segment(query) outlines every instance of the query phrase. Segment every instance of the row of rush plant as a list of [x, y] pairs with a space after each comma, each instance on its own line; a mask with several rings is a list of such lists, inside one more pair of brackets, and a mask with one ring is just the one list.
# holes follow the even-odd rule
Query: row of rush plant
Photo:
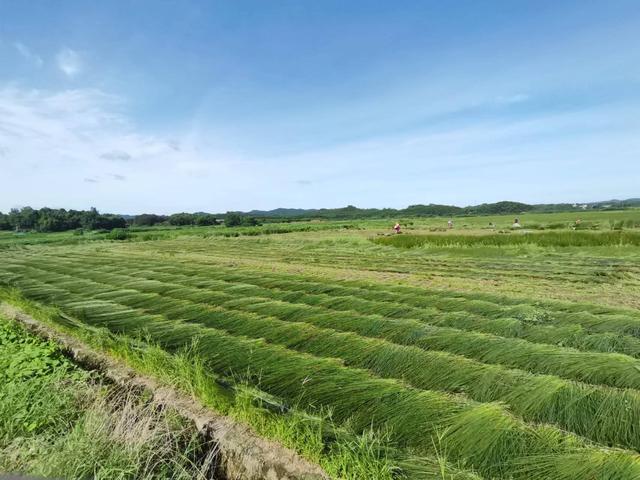
[[[243, 278], [250, 278], [254, 284], [288, 290], [300, 290], [310, 293], [320, 293], [391, 303], [395, 309], [383, 313], [402, 315], [407, 308], [417, 307], [423, 310], [433, 308], [442, 311], [472, 313], [495, 319], [524, 319], [543, 325], [552, 324], [571, 325], [578, 324], [592, 332], [615, 333], [640, 335], [640, 312], [628, 308], [624, 309], [592, 304], [522, 299], [477, 292], [472, 293], [432, 290], [405, 285], [387, 284], [357, 281], [337, 281], [329, 279], [299, 275], [276, 274], [268, 271], [261, 271], [259, 276], [251, 272]], [[156, 258], [143, 255], [133, 255], [128, 251], [124, 253], [113, 252], [96, 258], [93, 254], [79, 256], [86, 261], [92, 261], [101, 266], [112, 262], [133, 261], [146, 268], [173, 273], [177, 267], [187, 275], [205, 272], [208, 277], [217, 274], [219, 279], [242, 277], [243, 273], [236, 268], [232, 269], [215, 264], [215, 268], [193, 262], [181, 263], [175, 261], [159, 263]], [[79, 259], [78, 253], [74, 252], [70, 260]], [[160, 252], [152, 252], [156, 256]]]
[[[144, 337], [115, 334], [105, 329], [90, 326], [62, 313], [57, 309], [28, 300], [16, 289], [0, 289], [0, 299], [16, 307], [52, 328], [73, 336], [94, 348], [121, 360], [142, 373], [153, 376], [161, 383], [198, 398], [206, 405], [219, 413], [251, 426], [261, 435], [276, 440], [323, 467], [330, 477], [343, 480], [359, 480], [363, 478], [375, 478], [379, 480], [395, 480], [399, 478], [432, 479], [445, 477], [450, 480], [481, 480], [480, 476], [467, 469], [459, 468], [449, 462], [441, 448], [433, 455], [416, 456], [399, 450], [388, 438], [387, 432], [371, 429], [358, 433], [347, 427], [339, 427], [333, 422], [329, 411], [315, 408], [312, 416], [294, 406], [285, 406], [282, 400], [247, 384], [242, 378], [232, 384], [205, 367], [191, 344], [183, 349], [170, 353]], [[54, 474], [50, 457], [34, 459], [41, 465], [45, 465], [50, 476], [73, 477], [74, 473]], [[95, 468], [85, 457], [75, 454], [66, 467], [74, 468], [79, 461], [83, 468]], [[8, 398], [7, 404], [10, 422], [22, 421], [12, 406], [13, 398]], [[40, 404], [34, 404], [31, 398], [39, 395], [22, 382], [29, 394], [28, 407], [38, 409]], [[1, 361], [17, 367], [14, 354], [2, 356]], [[84, 394], [65, 382], [65, 386], [76, 397]], [[56, 420], [66, 424], [66, 408]], [[36, 360], [38, 368], [48, 368], [49, 364]], [[31, 352], [25, 351], [22, 356], [32, 360]], [[97, 444], [97, 451], [109, 452], [110, 445], [105, 451]], [[12, 370], [22, 374], [25, 370], [19, 367]], [[95, 431], [86, 434], [95, 440]], [[46, 394], [55, 393], [55, 389], [48, 389]], [[66, 441], [58, 436], [55, 441]], [[108, 470], [112, 465], [101, 465]], [[175, 452], [179, 457], [183, 452]]]
[[[640, 459], [630, 452], [593, 446], [581, 439], [551, 426], [527, 424], [510, 415], [499, 405], [491, 403], [476, 403], [454, 395], [410, 387], [398, 380], [378, 378], [363, 370], [347, 366], [336, 360], [297, 352], [259, 340], [232, 335], [223, 330], [169, 319], [162, 315], [149, 315], [112, 301], [87, 299], [60, 286], [49, 286], [46, 296], [66, 310], [82, 317], [85, 322], [133, 335], [144, 333], [169, 350], [178, 349], [198, 338], [197, 352], [215, 373], [255, 372], [254, 381], [266, 391], [311, 407], [315, 405], [331, 407], [335, 419], [365, 430], [372, 425], [388, 427], [399, 445], [417, 452], [433, 452], [435, 438], [450, 457], [461, 460], [490, 478], [636, 478], [640, 473]], [[31, 294], [37, 294], [37, 288], [32, 288]], [[62, 291], [57, 299], [55, 291]]]
[[[406, 338], [407, 332], [411, 332], [410, 340], [416, 345], [428, 349], [443, 350], [473, 358], [483, 362], [503, 365], [543, 373], [551, 374], [583, 382], [625, 388], [638, 388], [640, 381], [639, 361], [629, 356], [613, 353], [584, 352], [553, 345], [531, 343], [521, 339], [508, 338], [470, 331], [432, 325], [424, 322], [407, 319], [397, 319], [405, 329], [411, 325], [415, 328], [399, 332]], [[282, 314], [296, 315], [300, 318], [310, 315], [320, 315], [327, 310], [320, 307], [294, 304], [283, 302], [278, 307]], [[373, 322], [375, 315], [333, 311], [331, 315], [346, 319], [359, 318]], [[91, 272], [77, 271], [76, 276], [91, 276]], [[225, 300], [234, 299], [234, 294], [228, 294]], [[221, 295], [221, 292], [212, 292], [213, 297]], [[19, 265], [17, 269], [26, 268], [26, 265]], [[52, 268], [63, 269], [62, 264]], [[32, 276], [37, 276], [38, 272], [33, 272]], [[122, 279], [114, 281], [121, 283]]]
[[[316, 277], [310, 278], [300, 274], [288, 276], [299, 283], [312, 283], [331, 289], [332, 294], [341, 295], [340, 290], [346, 295], [370, 295], [370, 298], [387, 298], [392, 297], [413, 306], [423, 307], [430, 303], [449, 310], [463, 310], [484, 315], [499, 316], [512, 316], [530, 312], [532, 302], [547, 312], [570, 314], [590, 314], [608, 322], [619, 316], [634, 318], [640, 322], [640, 312], [627, 308], [617, 308], [596, 304], [574, 303], [538, 299], [534, 300], [516, 298], [482, 292], [473, 293], [430, 290], [408, 285], [381, 284], [354, 280], [339, 282], [329, 281]], [[136, 261], [141, 262], [146, 257], [148, 263], [158, 266], [157, 257], [167, 251], [172, 255], [172, 250], [164, 244], [162, 250], [128, 249], [124, 252], [110, 250], [108, 258], [95, 258], [96, 261], [108, 261], [113, 256], [117, 258], [130, 258], [134, 254]], [[187, 253], [211, 250], [211, 246], [198, 244], [192, 245], [180, 244], [180, 252]], [[208, 267], [198, 262], [207, 262], [207, 256], [199, 257], [192, 263], [187, 255], [187, 266], [194, 271]], [[259, 252], [266, 255], [274, 245], [270, 242]], [[260, 277], [274, 278], [274, 274], [267, 271], [262, 271]], [[524, 268], [528, 269], [533, 266], [529, 260]], [[219, 265], [214, 266], [227, 274], [229, 269], [221, 269]], [[577, 317], [569, 319], [572, 323], [581, 320]], [[243, 252], [239, 245], [235, 248], [238, 254]], [[275, 278], [286, 278], [286, 275], [278, 274]], [[443, 266], [448, 270], [452, 267], [447, 264]], [[553, 315], [548, 318], [555, 320], [557, 315]], [[509, 261], [510, 268], [513, 268], [513, 262]], [[73, 251], [74, 256], [82, 253]], [[571, 267], [574, 271], [578, 266]], [[96, 257], [90, 254], [91, 258]], [[483, 265], [483, 269], [488, 267]]]
[[[587, 257], [583, 256], [585, 247], [563, 251], [555, 249], [552, 261], [548, 255], [550, 249], [536, 246], [529, 249], [538, 252], [533, 256], [520, 256], [515, 248], [509, 252], [493, 248], [482, 247], [465, 249], [456, 248], [444, 249], [399, 249], [377, 245], [355, 236], [347, 237], [338, 237], [334, 235], [331, 239], [320, 240], [314, 236], [303, 238], [276, 237], [241, 241], [213, 239], [207, 241], [195, 239], [190, 242], [170, 242], [159, 245], [139, 245], [137, 251], [150, 253], [150, 248], [158, 247], [154, 253], [160, 255], [169, 250], [184, 258], [231, 260], [240, 259], [254, 262], [266, 262], [270, 261], [297, 264], [302, 268], [318, 266], [348, 270], [407, 273], [414, 275], [450, 278], [454, 277], [488, 279], [557, 282], [560, 288], [573, 284], [581, 287], [630, 281], [637, 284], [640, 278], [640, 272], [635, 263], [621, 258], [606, 258], [613, 254], [634, 257], [634, 247], [624, 248], [598, 247], [599, 253]], [[571, 255], [577, 250], [581, 251], [581, 256]]]
[[[133, 273], [148, 279], [178, 281], [185, 285], [197, 285], [203, 279], [220, 281], [219, 287], [233, 283], [235, 290], [245, 289], [242, 293], [252, 296], [261, 296], [283, 301], [367, 314], [377, 314], [388, 317], [416, 319], [435, 325], [492, 334], [504, 337], [522, 338], [534, 343], [567, 346], [587, 351], [614, 352], [640, 358], [640, 339], [626, 332], [630, 325], [640, 329], [640, 318], [637, 322], [624, 315], [596, 315], [586, 312], [575, 314], [563, 312], [551, 313], [544, 309], [527, 304], [523, 304], [505, 309], [494, 303], [478, 300], [469, 300], [462, 302], [458, 299], [436, 298], [429, 302], [423, 300], [421, 307], [413, 306], [402, 300], [404, 296], [385, 296], [385, 290], [378, 295], [363, 289], [325, 283], [320, 285], [325, 288], [319, 293], [310, 293], [318, 290], [318, 283], [297, 281], [283, 276], [242, 274], [230, 269], [190, 268], [132, 261], [142, 269]], [[116, 273], [121, 271], [120, 267], [101, 263], [91, 264]], [[603, 328], [611, 329], [621, 325], [622, 331], [598, 331]], [[455, 311], [457, 305], [467, 309]]]
[[[246, 290], [229, 285], [221, 288], [218, 283], [201, 283], [201, 289], [119, 274], [90, 271], [75, 271], [76, 277], [50, 272], [43, 279], [56, 286], [70, 289], [70, 299], [94, 291], [89, 297], [104, 300], [115, 300], [131, 308], [152, 314], [162, 314], [173, 319], [204, 323], [234, 334], [266, 338], [271, 342], [320, 356], [337, 355], [349, 364], [368, 369], [381, 376], [402, 378], [416, 387], [463, 393], [478, 401], [498, 400], [509, 403], [510, 409], [527, 420], [551, 422], [600, 442], [637, 449], [640, 445], [637, 428], [640, 408], [637, 392], [586, 385], [554, 377], [535, 375], [494, 365], [488, 365], [446, 352], [424, 350], [400, 345], [410, 345], [422, 326], [418, 324], [411, 330], [411, 323], [369, 316], [361, 319], [337, 312], [321, 314], [313, 311], [313, 307], [299, 308], [266, 298], [244, 297]], [[27, 270], [31, 281], [43, 276], [35, 269]], [[68, 271], [69, 266], [60, 265], [57, 270]], [[77, 277], [92, 277], [96, 280], [82, 280]], [[335, 330], [360, 334], [339, 333]], [[384, 339], [363, 338], [359, 335]]]

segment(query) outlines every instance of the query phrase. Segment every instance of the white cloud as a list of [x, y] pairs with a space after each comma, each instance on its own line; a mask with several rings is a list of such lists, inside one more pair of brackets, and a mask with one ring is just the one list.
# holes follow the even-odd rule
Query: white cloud
[[[127, 103], [121, 98], [96, 89], [73, 89], [55, 92], [0, 86], [0, 210], [4, 211], [18, 204], [72, 208], [87, 208], [94, 205], [103, 210], [121, 212], [144, 211], [173, 212], [177, 210], [201, 210], [235, 189], [236, 163], [210, 146], [196, 146], [181, 136], [164, 137], [140, 132], [126, 114]], [[226, 190], [211, 189], [212, 177], [228, 186]]]
[[11, 153], [9, 162], [36, 161], [40, 164], [49, 163], [111, 165], [115, 159], [124, 162], [135, 158], [143, 161], [152, 157], [177, 154], [164, 139], [137, 133], [124, 112], [125, 102], [119, 97], [110, 95], [96, 89], [77, 89], [54, 92], [38, 90], [24, 90], [13, 87], [0, 88], [0, 145]]
[[33, 65], [37, 67], [42, 67], [43, 63], [43, 59], [38, 55], [34, 53], [25, 45], [19, 42], [15, 42], [14, 45], [15, 48], [22, 57], [27, 61]]
[[[420, 127], [408, 132], [373, 136], [289, 155], [265, 156], [256, 151], [249, 162], [218, 148], [215, 131], [204, 122], [183, 133], [172, 130], [170, 136], [143, 134], [127, 115], [125, 99], [94, 89], [72, 89], [57, 92], [0, 87], [0, 211], [16, 205], [86, 208], [94, 205], [103, 210], [124, 213], [194, 211], [218, 211], [285, 206], [326, 207], [353, 204], [364, 206], [399, 206], [430, 201], [459, 204], [469, 204], [508, 198], [525, 201], [566, 200], [560, 193], [573, 184], [597, 193], [569, 198], [586, 199], [636, 195], [640, 146], [636, 105], [607, 104], [591, 109], [502, 118], [494, 118]], [[604, 160], [607, 164], [606, 172], [599, 172]], [[600, 185], [609, 186], [607, 190], [593, 190]]]
[[71, 78], [72, 78], [82, 73], [83, 67], [83, 62], [79, 53], [69, 48], [65, 48], [61, 49], [56, 56], [56, 61], [59, 69], [66, 75]]
[[114, 150], [100, 154], [100, 158], [104, 159], [119, 162], [117, 161], [125, 162], [129, 162], [132, 158], [129, 153], [122, 151]]

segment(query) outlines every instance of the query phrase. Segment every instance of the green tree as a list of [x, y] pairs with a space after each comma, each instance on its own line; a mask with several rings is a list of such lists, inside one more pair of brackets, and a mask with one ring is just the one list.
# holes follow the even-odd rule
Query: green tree
[[228, 212], [225, 216], [224, 222], [225, 226], [230, 227], [232, 227], [241, 226], [243, 222], [243, 218], [242, 217], [239, 213], [233, 212]]

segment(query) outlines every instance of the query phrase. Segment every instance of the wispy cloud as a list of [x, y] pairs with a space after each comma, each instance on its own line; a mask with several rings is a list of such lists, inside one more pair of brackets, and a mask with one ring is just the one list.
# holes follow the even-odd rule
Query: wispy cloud
[[[0, 211], [19, 204], [88, 208], [87, 199], [91, 198], [98, 207], [112, 211], [131, 211], [133, 201], [143, 209], [156, 211], [195, 210], [205, 208], [192, 202], [195, 194], [222, 197], [240, 189], [234, 182], [239, 172], [257, 171], [248, 167], [238, 168], [235, 160], [219, 152], [213, 147], [193, 144], [188, 135], [166, 137], [141, 132], [127, 115], [127, 103], [123, 98], [95, 89], [75, 89], [52, 91], [19, 88], [15, 86], [0, 87], [0, 183], [4, 191], [0, 197]], [[119, 194], [114, 196], [112, 191], [96, 192], [95, 185], [117, 182]], [[241, 182], [241, 188], [256, 188], [251, 179]], [[225, 184], [225, 189], [211, 189], [212, 176], [218, 184]], [[157, 195], [170, 190], [175, 191], [175, 196]], [[31, 188], [23, 188], [26, 177]], [[243, 194], [233, 194], [240, 199]]]
[[[41, 168], [53, 164], [100, 169], [102, 174], [116, 160], [128, 165], [127, 159], [136, 158], [142, 162], [154, 157], [162, 157], [177, 153], [168, 146], [164, 139], [138, 134], [123, 111], [124, 100], [96, 89], [78, 89], [53, 92], [6, 87], [0, 89], [0, 145], [11, 155], [6, 155], [10, 165], [38, 164]], [[96, 175], [84, 175], [91, 179]]]
[[56, 56], [57, 67], [68, 77], [73, 78], [83, 72], [83, 63], [79, 53], [69, 48], [66, 47], [61, 49]]
[[131, 160], [132, 156], [127, 152], [114, 150], [115, 151], [106, 152], [100, 155], [100, 158], [107, 160], [114, 161], [119, 161], [126, 162]]
[[24, 44], [20, 42], [15, 42], [14, 45], [15, 48], [22, 57], [28, 62], [36, 67], [40, 68], [44, 63], [43, 59], [38, 55], [33, 52]]

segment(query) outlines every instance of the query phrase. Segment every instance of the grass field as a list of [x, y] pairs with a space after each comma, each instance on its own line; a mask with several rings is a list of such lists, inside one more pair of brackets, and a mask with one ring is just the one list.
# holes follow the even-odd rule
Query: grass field
[[[2, 298], [36, 311], [46, 305], [59, 310], [42, 310], [41, 317], [75, 330], [88, 341], [108, 334], [165, 352], [175, 363], [187, 357], [192, 368], [172, 369], [171, 382], [201, 397], [214, 408], [247, 423], [266, 436], [276, 438], [320, 464], [335, 478], [640, 479], [640, 231], [636, 227], [640, 210], [618, 212], [585, 212], [577, 229], [575, 214], [521, 215], [522, 230], [511, 231], [512, 216], [456, 218], [454, 231], [446, 231], [446, 218], [408, 219], [403, 235], [390, 236], [390, 221], [307, 222], [232, 229], [213, 227], [139, 231], [123, 242], [105, 240], [101, 235], [41, 234], [0, 237]], [[150, 362], [145, 367], [161, 376], [167, 362]], [[145, 355], [123, 355], [142, 369]], [[235, 392], [232, 400], [224, 399], [220, 384]]]

